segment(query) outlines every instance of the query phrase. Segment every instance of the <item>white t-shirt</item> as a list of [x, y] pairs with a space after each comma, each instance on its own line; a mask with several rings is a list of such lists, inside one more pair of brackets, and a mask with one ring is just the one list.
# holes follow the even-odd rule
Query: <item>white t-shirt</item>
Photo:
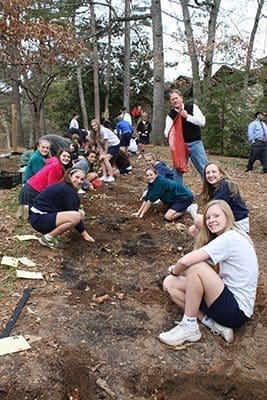
[[102, 140], [108, 140], [108, 145], [111, 146], [115, 146], [119, 144], [120, 143], [120, 139], [115, 135], [117, 134], [114, 133], [109, 129], [103, 126], [101, 126], [100, 129], [100, 133]]
[[125, 112], [123, 116], [123, 120], [127, 121], [132, 127], [132, 119], [130, 114], [126, 112]]
[[73, 128], [75, 129], [79, 129], [79, 125], [78, 121], [74, 118], [73, 118], [70, 123], [69, 128], [69, 129]]
[[225, 284], [235, 297], [240, 309], [244, 312], [246, 316], [250, 318], [253, 313], [258, 277], [258, 266], [257, 257], [253, 246], [248, 236], [244, 233], [240, 233], [234, 230], [230, 230], [220, 235], [202, 248], [207, 253], [214, 264], [219, 263], [220, 270], [219, 275]]

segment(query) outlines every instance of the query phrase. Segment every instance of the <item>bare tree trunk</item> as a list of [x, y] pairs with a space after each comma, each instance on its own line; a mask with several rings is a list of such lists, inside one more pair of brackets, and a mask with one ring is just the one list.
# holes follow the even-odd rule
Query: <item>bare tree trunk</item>
[[89, 0], [90, 9], [91, 21], [92, 42], [93, 50], [93, 68], [94, 90], [94, 98], [95, 102], [94, 106], [95, 110], [95, 115], [94, 117], [99, 120], [100, 120], [100, 103], [99, 82], [99, 71], [98, 52], [96, 34], [96, 24], [94, 8], [94, 4], [92, 0]]
[[164, 140], [163, 134], [165, 117], [164, 112], [164, 68], [163, 45], [162, 25], [161, 8], [161, 4], [160, 0], [152, 0], [151, 3], [152, 28], [153, 34], [153, 57], [154, 61], [153, 84], [153, 105], [152, 128], [152, 136], [151, 134], [152, 143], [156, 145], [162, 144]]
[[[104, 116], [105, 120], [109, 121], [110, 116], [109, 109], [110, 89], [111, 69], [111, 53], [112, 49], [111, 42], [111, 31], [109, 31], [108, 34], [108, 39], [107, 58], [107, 68], [105, 80], [105, 90], [106, 88], [105, 97], [105, 105]], [[108, 23], [110, 26], [111, 16], [111, 0], [108, 0], [109, 10], [109, 19]]]
[[124, 80], [123, 101], [123, 105], [127, 108], [125, 109], [129, 110], [130, 102], [130, 56], [131, 48], [130, 23], [131, 9], [130, 4], [130, 0], [125, 0], [125, 15], [126, 19], [125, 24], [124, 48]]
[[247, 52], [246, 62], [244, 78], [244, 89], [247, 89], [251, 65], [253, 48], [256, 34], [259, 22], [260, 17], [264, 3], [264, 0], [258, 0], [258, 6], [254, 22], [253, 28], [251, 32], [248, 49]]
[[88, 130], [89, 128], [88, 118], [85, 101], [83, 86], [82, 77], [82, 70], [80, 66], [79, 66], [76, 68], [77, 80], [79, 95], [80, 103], [82, 115], [83, 125], [84, 129]]
[[221, 0], [214, 0], [214, 2], [210, 4], [211, 9], [208, 27], [208, 39], [205, 59], [204, 64], [204, 79], [208, 82], [210, 82], [212, 74], [212, 69], [214, 53], [215, 45], [216, 23], [220, 6], [220, 4]]
[[188, 0], [180, 0], [181, 6], [182, 7], [183, 19], [185, 28], [185, 32], [189, 54], [191, 62], [193, 79], [193, 95], [195, 100], [198, 101], [197, 100], [200, 96], [200, 84], [199, 63], [195, 43], [193, 31], [191, 23], [190, 15], [188, 5]]
[[18, 146], [23, 146], [24, 144], [24, 140], [22, 122], [22, 121], [21, 98], [20, 93], [19, 81], [17, 68], [13, 66], [12, 68], [11, 66], [11, 77], [12, 97], [12, 101], [16, 106], [16, 112], [17, 116], [16, 121], [16, 141]]

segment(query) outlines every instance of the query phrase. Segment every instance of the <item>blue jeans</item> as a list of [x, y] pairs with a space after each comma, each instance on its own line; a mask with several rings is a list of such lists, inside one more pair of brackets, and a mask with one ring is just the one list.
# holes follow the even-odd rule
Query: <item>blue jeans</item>
[[203, 179], [204, 175], [204, 167], [207, 165], [208, 161], [204, 146], [201, 140], [197, 140], [186, 144], [190, 151], [189, 157], [190, 157], [193, 164]]

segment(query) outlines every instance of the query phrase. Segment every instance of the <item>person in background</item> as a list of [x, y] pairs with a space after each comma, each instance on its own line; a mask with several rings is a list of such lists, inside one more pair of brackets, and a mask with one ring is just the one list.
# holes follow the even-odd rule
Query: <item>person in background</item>
[[166, 118], [164, 134], [168, 140], [174, 169], [178, 179], [182, 179], [183, 175], [187, 170], [187, 160], [189, 156], [193, 164], [203, 179], [204, 173], [204, 168], [208, 161], [203, 143], [201, 139], [201, 132], [200, 128], [205, 125], [206, 120], [199, 107], [195, 104], [188, 104], [183, 102], [183, 98], [181, 94], [178, 90], [172, 90], [170, 93], [170, 101], [172, 108]]
[[165, 162], [157, 160], [155, 154], [151, 153], [147, 153], [144, 155], [144, 159], [147, 167], [149, 167], [153, 168], [157, 171], [158, 175], [162, 176], [168, 179], [174, 179], [174, 173], [173, 169], [169, 168]]
[[132, 125], [132, 119], [130, 113], [128, 113], [126, 108], [124, 105], [121, 109], [121, 111], [122, 119], [126, 121], [130, 124], [131, 127]]
[[33, 228], [38, 232], [42, 233], [42, 235], [39, 239], [39, 242], [43, 245], [53, 249], [59, 247], [58, 237], [67, 231], [75, 227], [85, 241], [90, 242], [94, 242], [94, 238], [90, 236], [86, 230], [83, 222], [85, 215], [84, 211], [80, 208], [80, 199], [78, 193], [77, 193], [85, 178], [85, 172], [74, 167], [67, 171], [62, 182], [49, 186], [36, 197], [30, 211], [30, 221]]
[[148, 211], [152, 204], [158, 200], [160, 200], [169, 207], [165, 215], [165, 220], [169, 222], [173, 221], [178, 218], [182, 216], [186, 211], [188, 207], [192, 204], [193, 200], [193, 195], [189, 188], [185, 186], [180, 182], [173, 180], [164, 178], [163, 176], [159, 176], [157, 172], [154, 168], [149, 167], [145, 171], [145, 177], [148, 183], [148, 187], [146, 191], [143, 196], [143, 201], [138, 211], [132, 214], [134, 216], [138, 218], [143, 218], [146, 212]]
[[57, 155], [58, 151], [69, 147], [71, 141], [68, 139], [59, 135], [53, 134], [48, 134], [43, 136], [39, 139], [44, 139], [49, 141], [50, 145], [50, 152], [52, 157]]
[[71, 152], [72, 160], [73, 164], [75, 164], [79, 159], [79, 149], [80, 149], [79, 145], [76, 141], [72, 141], [69, 146], [69, 148]]
[[[205, 206], [210, 200], [223, 200], [228, 203], [233, 213], [235, 222], [234, 223], [237, 228], [247, 233], [249, 232], [249, 212], [245, 203], [240, 194], [238, 187], [230, 178], [221, 165], [217, 162], [209, 162], [204, 169], [204, 178], [202, 191], [199, 198], [204, 202]], [[201, 214], [197, 214], [194, 219], [194, 224], [189, 229], [190, 236], [196, 238], [203, 224], [203, 217]]]
[[150, 142], [149, 137], [152, 130], [152, 128], [151, 124], [148, 119], [148, 114], [144, 111], [141, 115], [141, 119], [138, 124], [136, 129], [138, 137], [138, 152], [139, 152], [141, 156], [146, 150]]
[[110, 162], [111, 158], [119, 152], [120, 148], [120, 141], [116, 134], [109, 129], [99, 124], [101, 123], [97, 119], [93, 119], [91, 122], [90, 145], [100, 154], [99, 159], [101, 163], [103, 174], [101, 178], [104, 182], [112, 182], [115, 180], [113, 176], [113, 170]]
[[116, 155], [111, 158], [111, 162], [110, 160], [113, 170], [113, 175], [116, 176], [122, 174], [130, 174], [132, 170], [132, 167], [130, 163], [128, 155], [124, 152], [124, 151], [120, 150], [119, 151]]
[[22, 154], [19, 161], [20, 171], [18, 172], [24, 172], [29, 161], [31, 157], [36, 149], [27, 148]]
[[133, 132], [133, 129], [129, 122], [123, 119], [122, 114], [120, 114], [117, 118], [118, 121], [115, 127], [115, 132], [119, 138], [120, 140], [120, 146], [122, 150], [126, 153], [128, 152], [128, 147], [129, 147]]
[[50, 142], [46, 139], [40, 138], [38, 141], [36, 148], [36, 151], [33, 153], [28, 162], [25, 170], [22, 177], [22, 182], [23, 184], [35, 174], [42, 168], [45, 166], [46, 161], [50, 156]]
[[[163, 287], [169, 294], [173, 302], [184, 311], [182, 319], [177, 326], [166, 332], [162, 332], [159, 336], [159, 340], [167, 345], [174, 346], [180, 345], [187, 341], [195, 342], [201, 339], [197, 318], [215, 334], [222, 336], [227, 343], [233, 342], [234, 338], [233, 328], [238, 328], [245, 324], [252, 316], [255, 301], [258, 277], [258, 264], [254, 246], [249, 236], [234, 227], [234, 219], [230, 206], [223, 200], [213, 200], [206, 205], [203, 217], [203, 224], [195, 244], [195, 249], [178, 260], [175, 265], [171, 265], [168, 269], [168, 274], [163, 283]], [[215, 264], [219, 264], [219, 274], [214, 268]]]
[[246, 169], [246, 172], [252, 172], [254, 163], [258, 158], [263, 168], [263, 173], [267, 173], [267, 125], [265, 121], [265, 115], [262, 111], [255, 112], [255, 120], [250, 123], [248, 127], [248, 138], [250, 146], [250, 151], [249, 158]]
[[78, 168], [84, 171], [86, 175], [86, 177], [82, 185], [81, 189], [86, 191], [87, 190], [93, 190], [93, 189], [102, 187], [103, 183], [100, 179], [99, 180], [98, 174], [95, 170], [95, 164], [97, 160], [97, 152], [93, 150], [88, 150], [82, 158], [75, 164], [75, 168]]
[[137, 125], [142, 114], [142, 107], [143, 106], [139, 105], [134, 107], [133, 108], [131, 112], [131, 115], [133, 119], [133, 125], [136, 126], [137, 126]]
[[32, 206], [34, 198], [47, 187], [51, 185], [60, 181], [64, 176], [66, 170], [72, 166], [71, 153], [69, 149], [61, 149], [56, 157], [53, 157], [47, 160], [45, 166], [29, 179], [25, 183], [20, 192], [19, 197], [20, 204], [25, 205]]

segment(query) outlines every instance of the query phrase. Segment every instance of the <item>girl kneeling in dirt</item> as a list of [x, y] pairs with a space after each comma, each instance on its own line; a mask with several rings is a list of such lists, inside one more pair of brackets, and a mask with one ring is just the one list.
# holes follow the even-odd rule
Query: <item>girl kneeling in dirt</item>
[[[167, 332], [163, 332], [159, 336], [160, 341], [166, 344], [174, 346], [179, 345], [186, 341], [193, 342], [200, 340], [201, 336], [197, 322], [197, 318], [214, 333], [223, 337], [226, 342], [231, 343], [234, 339], [233, 329], [241, 326], [252, 316], [256, 293], [258, 274], [258, 267], [257, 258], [252, 241], [248, 235], [235, 227], [233, 214], [228, 204], [222, 200], [214, 200], [206, 205], [203, 217], [203, 223], [195, 244], [195, 249], [178, 260], [176, 264], [168, 267], [168, 274], [163, 283], [164, 289], [168, 292], [175, 303], [185, 311], [183, 317], [176, 327]], [[219, 265], [219, 274], [214, 270], [210, 263]], [[184, 271], [187, 276], [182, 276]]]
[[35, 199], [33, 205], [30, 210], [30, 221], [33, 228], [44, 235], [39, 238], [39, 242], [43, 245], [52, 248], [58, 248], [58, 237], [68, 230], [74, 227], [81, 235], [85, 241], [94, 242], [94, 239], [86, 232], [83, 220], [85, 215], [83, 210], [80, 207], [80, 199], [78, 192], [85, 179], [85, 172], [74, 167], [71, 170], [67, 171], [62, 182], [50, 186], [40, 193]]
[[143, 218], [144, 214], [148, 211], [152, 204], [159, 200], [161, 201], [169, 207], [165, 215], [165, 219], [170, 222], [182, 216], [193, 201], [193, 195], [190, 189], [183, 185], [180, 181], [176, 181], [164, 178], [163, 176], [158, 175], [157, 171], [153, 168], [147, 168], [145, 171], [145, 177], [148, 183], [148, 187], [142, 197], [143, 201], [138, 211], [132, 214], [138, 218]]
[[[204, 169], [204, 176], [202, 192], [201, 191], [200, 197], [206, 205], [211, 200], [223, 200], [228, 203], [233, 213], [235, 222], [234, 223], [236, 227], [247, 233], [249, 232], [249, 212], [247, 207], [239, 192], [237, 185], [233, 182], [231, 180], [220, 164], [216, 162], [209, 162]], [[195, 238], [199, 232], [202, 224], [203, 218], [202, 214], [197, 214], [194, 219], [194, 224], [189, 229], [189, 234]]]

